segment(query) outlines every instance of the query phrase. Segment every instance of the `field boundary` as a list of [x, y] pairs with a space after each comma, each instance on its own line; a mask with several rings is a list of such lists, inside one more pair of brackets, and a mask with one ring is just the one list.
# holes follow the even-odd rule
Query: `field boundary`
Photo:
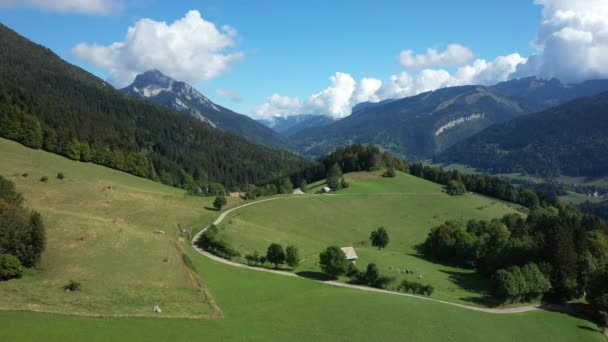
[[[232, 261], [214, 255], [195, 245], [195, 243], [203, 233], [213, 225], [218, 225], [231, 213], [235, 211], [252, 205], [275, 200], [295, 198], [309, 198], [316, 195], [300, 196], [286, 196], [269, 198], [248, 203], [230, 209], [224, 212], [210, 225], [204, 228], [195, 235], [190, 242], [195, 251], [210, 259], [223, 264], [235, 267], [261, 272], [270, 273], [282, 276], [286, 276], [329, 285], [339, 287], [354, 289], [358, 290], [419, 299], [453, 306], [469, 310], [494, 314], [509, 314], [522, 313], [540, 310], [559, 311], [563, 311], [564, 308], [553, 306], [532, 305], [501, 309], [491, 308], [487, 308], [472, 306], [406, 293], [392, 291], [363, 286], [348, 284], [335, 281], [322, 281], [303, 277], [291, 272], [255, 267]], [[334, 194], [334, 196], [344, 196], [349, 194]]]

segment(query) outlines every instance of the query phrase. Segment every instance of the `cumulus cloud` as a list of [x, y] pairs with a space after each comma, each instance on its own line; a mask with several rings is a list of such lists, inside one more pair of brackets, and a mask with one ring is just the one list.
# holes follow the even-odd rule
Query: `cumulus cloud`
[[578, 82], [589, 79], [608, 77], [608, 23], [608, 2], [604, 0], [587, 0], [583, 1], [571, 0], [535, 0], [536, 4], [543, 6], [542, 15], [543, 19], [533, 45], [538, 49], [538, 53], [529, 57], [527, 63], [521, 65], [513, 76], [520, 77], [534, 75], [549, 77], [556, 77], [565, 82]]
[[268, 98], [266, 102], [256, 108], [254, 112], [258, 118], [271, 119], [276, 116], [281, 116], [285, 117], [302, 113], [301, 111], [302, 105], [300, 99], [280, 95], [276, 93]]
[[123, 2], [119, 0], [18, 0], [0, 0], [0, 6], [7, 7], [19, 6], [33, 8], [51, 12], [66, 13], [79, 13], [97, 15], [107, 15], [121, 10], [124, 6]]
[[238, 91], [233, 89], [217, 89], [216, 92], [215, 92], [217, 96], [222, 98], [226, 98], [233, 102], [239, 103], [243, 101], [243, 99]]
[[129, 27], [124, 41], [114, 43], [107, 46], [84, 43], [78, 44], [72, 49], [72, 53], [77, 57], [93, 64], [106, 71], [109, 76], [109, 81], [118, 87], [122, 87], [130, 83], [138, 73], [153, 69], [157, 69], [173, 78], [191, 83], [196, 83], [206, 80], [210, 80], [224, 73], [230, 72], [234, 63], [244, 58], [243, 53], [229, 51], [235, 46], [234, 39], [238, 33], [234, 28], [227, 26], [219, 28], [213, 23], [205, 20], [198, 11], [194, 10], [188, 12], [184, 17], [170, 24], [149, 19], [138, 20], [133, 26]]
[[272, 95], [266, 102], [256, 108], [254, 112], [255, 116], [262, 118], [271, 118], [277, 116], [287, 116], [305, 113], [310, 113], [326, 115], [336, 118], [342, 118], [351, 114], [353, 108], [356, 104], [367, 101], [376, 102], [391, 98], [402, 98], [446, 87], [473, 84], [481, 84], [488, 85], [507, 80], [510, 74], [514, 72], [519, 64], [523, 63], [527, 60], [516, 53], [508, 56], [501, 56], [492, 61], [478, 59], [469, 65], [462, 66], [453, 73], [443, 69], [424, 69], [415, 74], [411, 74], [406, 71], [393, 75], [386, 82], [373, 78], [363, 78], [357, 82], [350, 74], [339, 72], [330, 77], [331, 84], [325, 89], [312, 95], [304, 100], [298, 98], [286, 97], [276, 94]]
[[414, 55], [413, 50], [405, 50], [400, 53], [399, 58], [400, 64], [404, 67], [410, 69], [421, 69], [433, 67], [461, 66], [466, 64], [473, 59], [474, 56], [472, 51], [468, 48], [459, 44], [450, 44], [444, 51], [439, 52], [435, 49], [429, 48], [425, 54]]
[[271, 118], [277, 116], [287, 116], [299, 114], [319, 114], [331, 116], [335, 118], [341, 118], [350, 115], [352, 107], [358, 103], [368, 101], [376, 102], [381, 99], [378, 92], [382, 86], [382, 81], [374, 78], [363, 78], [358, 82], [349, 74], [341, 72], [336, 72], [330, 79], [330, 85], [323, 90], [318, 92], [303, 100], [296, 98], [282, 96], [278, 94], [274, 94], [264, 103], [255, 108], [254, 115], [261, 118]]
[[608, 4], [607, 0], [535, 0], [536, 4], [542, 6], [542, 20], [533, 44], [537, 52], [525, 58], [518, 53], [497, 57], [493, 60], [475, 59], [471, 50], [464, 46], [457, 44], [448, 45], [444, 51], [430, 49], [424, 54], [416, 54], [411, 50], [403, 50], [399, 56], [399, 62], [407, 70], [393, 75], [384, 81], [363, 78], [358, 82], [347, 73], [336, 73], [331, 79], [331, 85], [326, 89], [304, 100], [291, 98], [294, 103], [298, 101], [299, 105], [289, 111], [271, 110], [273, 106], [269, 100], [263, 105], [265, 109], [278, 115], [288, 115], [305, 112], [324, 114], [338, 118], [347, 116], [355, 104], [366, 101], [374, 102], [390, 98], [401, 98], [445, 87], [474, 84], [489, 85], [515, 78], [531, 76], [555, 77], [567, 83], [574, 83], [591, 79], [608, 78]]

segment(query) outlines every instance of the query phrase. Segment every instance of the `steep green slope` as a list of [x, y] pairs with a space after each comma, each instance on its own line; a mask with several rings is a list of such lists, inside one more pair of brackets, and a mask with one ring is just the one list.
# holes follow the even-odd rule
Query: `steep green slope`
[[227, 185], [255, 183], [298, 169], [307, 162], [290, 153], [276, 151], [250, 143], [242, 138], [215, 129], [195, 118], [142, 101], [125, 96], [100, 79], [62, 60], [48, 49], [27, 40], [5, 26], [0, 26], [0, 123], [0, 136], [19, 141], [29, 146], [61, 154], [77, 160], [90, 161], [144, 177], [161, 180], [165, 183], [182, 187], [194, 187], [210, 181], [220, 182]]
[[546, 176], [564, 175], [573, 176], [599, 177], [608, 175], [608, 112], [608, 92], [592, 97], [576, 100], [564, 105], [541, 112], [525, 116], [506, 123], [495, 125], [445, 151], [437, 159], [442, 162], [454, 162], [464, 164], [495, 173], [525, 172], [531, 174]]

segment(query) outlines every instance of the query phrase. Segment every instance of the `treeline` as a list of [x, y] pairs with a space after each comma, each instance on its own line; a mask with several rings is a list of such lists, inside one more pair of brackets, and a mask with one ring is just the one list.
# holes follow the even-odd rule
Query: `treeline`
[[469, 191], [510, 202], [519, 204], [526, 207], [531, 208], [538, 206], [559, 206], [559, 201], [556, 196], [549, 195], [513, 185], [508, 182], [497, 177], [477, 174], [465, 174], [456, 170], [448, 171], [419, 163], [410, 164], [410, 173], [415, 176], [440, 184], [447, 186], [452, 182], [451, 186], [458, 185], [460, 191]]
[[594, 203], [589, 201], [585, 201], [585, 202], [578, 205], [578, 206], [582, 212], [599, 217], [605, 220], [608, 220], [608, 199], [598, 203]]
[[0, 176], [0, 280], [4, 280], [21, 277], [23, 271], [23, 267], [32, 267], [38, 264], [46, 242], [44, 225], [40, 214], [34, 211], [30, 211], [23, 207], [23, 196], [15, 190], [14, 183]]
[[62, 60], [49, 50], [33, 43], [0, 24], [0, 132], [0, 136], [18, 141], [33, 148], [40, 148], [76, 160], [92, 162], [186, 189], [205, 189], [212, 181], [228, 187], [262, 183], [283, 175], [288, 175], [309, 167], [311, 163], [291, 153], [273, 150], [253, 144], [235, 135], [226, 133], [185, 114], [125, 96], [100, 79]]
[[[437, 259], [475, 268], [482, 274], [494, 278], [495, 294], [509, 301], [529, 300], [544, 294], [544, 300], [562, 302], [583, 296], [595, 272], [608, 266], [608, 224], [596, 217], [582, 214], [573, 206], [561, 204], [557, 207], [534, 207], [526, 219], [514, 213], [488, 222], [472, 220], [465, 225], [459, 222], [447, 222], [431, 230], [421, 249], [424, 254]], [[543, 278], [548, 281], [549, 286], [543, 282]]]

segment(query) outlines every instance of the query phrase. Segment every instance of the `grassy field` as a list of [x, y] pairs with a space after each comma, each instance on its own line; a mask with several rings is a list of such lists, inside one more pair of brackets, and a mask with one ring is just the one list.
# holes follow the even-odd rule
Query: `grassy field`
[[[42, 212], [48, 225], [48, 247], [40, 270], [19, 280], [0, 283], [0, 307], [8, 311], [0, 311], [0, 341], [79, 341], [168, 340], [181, 341], [204, 340], [290, 340], [299, 341], [322, 340], [340, 341], [399, 340], [430, 341], [513, 341], [551, 339], [557, 341], [605, 341], [593, 323], [567, 315], [543, 311], [509, 315], [487, 314], [415, 299], [334, 287], [302, 279], [297, 279], [230, 267], [207, 259], [194, 251], [186, 241], [177, 241], [176, 223], [189, 228], [202, 227], [218, 215], [204, 209], [212, 200], [184, 197], [181, 191], [108, 169], [76, 162], [0, 140], [0, 174], [14, 180], [28, 200], [28, 206]], [[89, 317], [76, 315], [147, 315], [150, 303], [158, 301], [164, 312], [156, 317]], [[71, 278], [83, 282], [83, 292], [75, 295], [66, 295], [60, 287]], [[191, 279], [191, 273], [199, 273], [210, 297], [206, 301]], [[178, 257], [174, 240], [191, 262], [195, 272], [187, 271]], [[67, 175], [61, 183], [53, 177], [59, 170]], [[219, 307], [223, 316], [207, 317]], [[51, 179], [45, 184], [38, 182], [43, 174]], [[166, 235], [153, 234], [154, 229], [165, 229]], [[31, 312], [27, 310], [65, 313], [61, 314]], [[175, 317], [206, 317], [195, 319], [179, 319]], [[212, 298], [217, 307], [208, 305]], [[27, 178], [20, 176], [23, 172], [29, 173]]]
[[[382, 273], [397, 278], [392, 286], [397, 286], [400, 279], [406, 277], [412, 281], [422, 276], [421, 282], [435, 286], [434, 298], [472, 304], [492, 305], [487, 296], [488, 281], [472, 270], [442, 265], [425, 259], [416, 253], [415, 246], [423, 242], [431, 229], [447, 220], [490, 219], [500, 217], [507, 213], [518, 213], [516, 206], [473, 194], [461, 196], [450, 196], [444, 193], [441, 186], [400, 172], [396, 178], [383, 178], [379, 172], [349, 174], [345, 176], [352, 186], [333, 195], [297, 196], [258, 204], [240, 209], [229, 215], [219, 227], [221, 237], [227, 240], [244, 255], [255, 250], [264, 254], [269, 243], [276, 242], [286, 245], [293, 244], [299, 248], [302, 261], [296, 271], [319, 277], [318, 254], [329, 245], [354, 246], [359, 256], [358, 265], [364, 269], [369, 262], [376, 262]], [[390, 243], [386, 249], [379, 251], [368, 243], [371, 230], [383, 225], [389, 231]], [[415, 274], [404, 275], [396, 269], [414, 270]]]
[[[73, 314], [112, 315], [150, 315], [151, 306], [158, 304], [174, 317], [201, 317], [218, 314], [206, 297], [207, 293], [196, 284], [183, 264], [178, 238], [178, 223], [189, 229], [198, 229], [212, 220], [216, 213], [204, 209], [212, 200], [184, 196], [183, 191], [93, 164], [76, 162], [51, 154], [26, 148], [8, 140], [0, 139], [0, 174], [16, 183], [17, 189], [26, 197], [26, 205], [42, 213], [47, 230], [47, 247], [38, 270], [21, 279], [0, 283], [0, 309], [32, 310]], [[82, 283], [82, 291], [77, 294], [66, 294], [61, 287], [71, 279]], [[65, 180], [56, 179], [57, 172], [65, 173]], [[41, 176], [48, 176], [48, 182], [40, 182]], [[155, 230], [162, 230], [167, 234], [157, 234]]]
[[0, 324], [11, 328], [0, 330], [0, 341], [21, 341], [40, 340], [51, 341], [164, 340], [182, 341], [203, 340], [251, 341], [257, 340], [278, 341], [446, 341], [536, 341], [547, 339], [554, 341], [606, 341], [598, 329], [590, 322], [563, 314], [540, 311], [523, 314], [501, 315], [475, 312], [421, 300], [333, 287], [318, 283], [247, 270], [237, 269], [208, 260], [190, 250], [190, 256], [205, 279], [224, 315], [223, 319], [187, 320], [131, 318], [126, 319], [74, 317], [31, 313], [0, 312]]

